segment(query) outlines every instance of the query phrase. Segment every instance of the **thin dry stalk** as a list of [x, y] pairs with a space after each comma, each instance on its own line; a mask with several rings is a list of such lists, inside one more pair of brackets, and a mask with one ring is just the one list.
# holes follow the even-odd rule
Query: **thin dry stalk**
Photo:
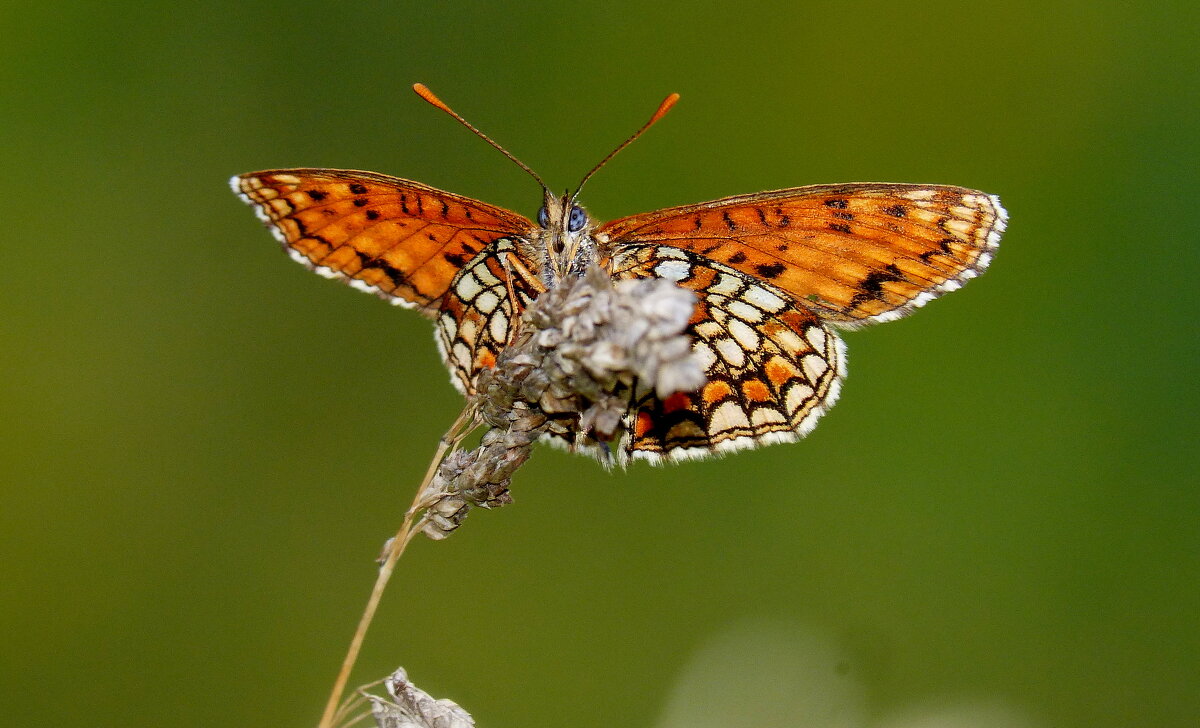
[[359, 654], [367, 632], [377, 610], [383, 594], [398, 562], [412, 538], [425, 527], [429, 515], [423, 515], [418, 521], [415, 514], [429, 507], [428, 492], [441, 464], [452, 449], [456, 447], [470, 430], [466, 428], [467, 423], [473, 422], [473, 414], [470, 407], [464, 409], [454, 423], [442, 438], [423, 479], [397, 533], [388, 543], [386, 554], [381, 565], [375, 582], [332, 689], [318, 728], [333, 728], [339, 712], [339, 706], [351, 673]]
[[[402, 554], [417, 532], [441, 540], [457, 529], [472, 507], [493, 508], [513, 502], [508, 490], [512, 475], [528, 459], [535, 441], [546, 436], [610, 462], [610, 448], [620, 435], [629, 406], [639, 387], [666, 396], [703, 385], [704, 372], [684, 331], [695, 304], [695, 295], [665, 280], [614, 281], [598, 268], [592, 268], [582, 276], [545, 292], [525, 310], [494, 367], [481, 371], [466, 407], [442, 439], [398, 532], [387, 544], [382, 565], [329, 697], [319, 728], [332, 728], [356, 709], [354, 697], [342, 704], [343, 694], [384, 591]], [[464, 437], [482, 425], [487, 428], [477, 448], [467, 451], [457, 450]], [[397, 690], [407, 691], [409, 683], [398, 674], [392, 677]]]

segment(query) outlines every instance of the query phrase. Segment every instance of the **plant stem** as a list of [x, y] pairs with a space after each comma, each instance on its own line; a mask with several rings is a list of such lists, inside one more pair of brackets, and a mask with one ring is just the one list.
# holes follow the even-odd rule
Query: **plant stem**
[[442, 461], [470, 430], [463, 431], [463, 427], [473, 420], [473, 411], [469, 407], [464, 409], [440, 441], [437, 449], [411, 505], [407, 511], [401, 526], [393, 538], [346, 654], [317, 728], [333, 728], [343, 694], [369, 628], [396, 564], [410, 542], [426, 523], [426, 518], [416, 519], [416, 514], [426, 506], [427, 491], [435, 476]]

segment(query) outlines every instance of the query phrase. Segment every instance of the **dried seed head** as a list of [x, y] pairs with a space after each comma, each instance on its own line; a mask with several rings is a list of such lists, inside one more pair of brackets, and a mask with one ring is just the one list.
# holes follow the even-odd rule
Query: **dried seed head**
[[662, 278], [613, 281], [599, 268], [593, 267], [581, 278], [566, 281], [541, 296], [525, 310], [516, 336], [498, 359], [496, 367], [481, 375], [479, 392], [473, 400], [486, 424], [501, 427], [513, 419], [513, 405], [518, 402], [552, 421], [547, 428], [579, 445], [612, 441], [624, 423], [634, 386], [656, 390], [660, 397], [700, 387], [705, 382], [702, 366], [692, 353], [692, 343], [684, 331], [695, 306], [695, 295]]
[[659, 397], [699, 388], [706, 379], [685, 330], [695, 306], [695, 295], [662, 278], [614, 281], [595, 266], [579, 278], [565, 280], [536, 299], [522, 314], [511, 342], [498, 357], [494, 368], [483, 371], [467, 404], [488, 429], [477, 449], [454, 453], [443, 462], [428, 492], [425, 533], [433, 538], [443, 538], [460, 524], [471, 506], [492, 507], [512, 502], [507, 489], [513, 472], [528, 458], [533, 441], [546, 435], [565, 441], [572, 447], [593, 453], [605, 463], [612, 462], [609, 447], [625, 430], [635, 391], [656, 390]]
[[362, 693], [372, 705], [372, 714], [378, 728], [474, 728], [475, 724], [471, 715], [453, 702], [445, 699], [435, 699], [408, 681], [406, 670], [399, 668], [383, 682], [389, 698]]
[[432, 501], [426, 510], [423, 531], [430, 538], [441, 541], [461, 524], [471, 506], [490, 508], [506, 505], [512, 502], [508, 489], [512, 473], [529, 457], [534, 437], [534, 433], [513, 429], [502, 430], [497, 428], [486, 431], [480, 445], [469, 451], [456, 451], [443, 460], [429, 489], [428, 499]]

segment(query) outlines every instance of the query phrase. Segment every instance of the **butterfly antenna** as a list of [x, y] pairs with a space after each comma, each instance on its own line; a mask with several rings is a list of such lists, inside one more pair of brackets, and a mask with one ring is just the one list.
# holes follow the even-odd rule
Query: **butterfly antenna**
[[420, 83], [415, 83], [412, 88], [421, 98], [433, 106], [445, 112], [476, 135], [495, 148], [535, 179], [542, 188], [548, 193], [548, 189], [540, 177], [528, 166], [500, 145], [467, 121], [435, 95], [428, 87]]
[[664, 99], [656, 111], [645, 124], [617, 147], [588, 172], [583, 178], [570, 198], [575, 199], [588, 179], [616, 155], [640, 136], [667, 113], [680, 98], [679, 93], [672, 93]]

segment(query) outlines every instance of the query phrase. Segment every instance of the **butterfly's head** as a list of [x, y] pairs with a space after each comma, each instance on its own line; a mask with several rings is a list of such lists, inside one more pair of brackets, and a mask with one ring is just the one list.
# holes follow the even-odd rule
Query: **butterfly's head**
[[570, 195], [556, 197], [547, 190], [544, 199], [544, 203], [538, 213], [537, 219], [540, 230], [540, 248], [544, 256], [542, 275], [548, 285], [569, 276], [580, 276], [595, 259], [595, 246], [592, 236], [593, 224], [586, 212]]

